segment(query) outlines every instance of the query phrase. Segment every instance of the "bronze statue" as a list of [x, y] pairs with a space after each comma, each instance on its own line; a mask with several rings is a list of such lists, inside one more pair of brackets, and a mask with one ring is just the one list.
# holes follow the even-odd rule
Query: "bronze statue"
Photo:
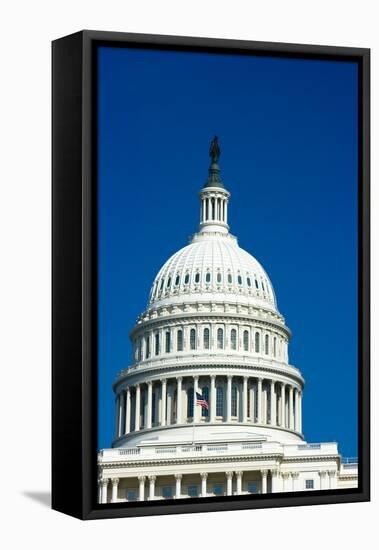
[[212, 163], [217, 163], [220, 156], [220, 148], [218, 142], [218, 138], [216, 135], [211, 142], [210, 146], [209, 155], [211, 159]]

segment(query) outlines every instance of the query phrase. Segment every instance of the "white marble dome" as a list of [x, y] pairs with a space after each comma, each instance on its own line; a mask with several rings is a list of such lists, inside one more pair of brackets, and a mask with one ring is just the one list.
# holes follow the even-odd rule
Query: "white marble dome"
[[178, 251], [166, 261], [156, 276], [150, 293], [149, 308], [159, 307], [182, 302], [189, 303], [193, 301], [227, 301], [269, 309], [276, 311], [276, 301], [274, 291], [269, 277], [258, 261], [250, 254], [238, 246], [237, 239], [229, 234], [212, 233], [199, 231], [193, 238], [192, 243]]

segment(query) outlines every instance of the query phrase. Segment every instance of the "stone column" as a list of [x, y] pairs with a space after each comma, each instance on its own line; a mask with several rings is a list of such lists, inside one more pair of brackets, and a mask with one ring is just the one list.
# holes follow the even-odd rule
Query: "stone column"
[[182, 474], [178, 473], [176, 475], [175, 473], [176, 487], [176, 491], [175, 498], [180, 498], [181, 496], [181, 486]]
[[198, 390], [198, 376], [194, 376], [193, 379], [193, 421], [194, 423], [198, 421], [197, 407], [196, 400], [196, 393]]
[[293, 472], [291, 473], [292, 481], [292, 491], [296, 491], [297, 489], [297, 481], [299, 478], [299, 473], [297, 472]]
[[107, 502], [107, 488], [109, 479], [107, 478], [103, 478], [100, 483], [101, 483], [101, 504], [106, 504]]
[[255, 423], [255, 390], [253, 386], [250, 386], [249, 392], [250, 394], [250, 422]]
[[145, 482], [146, 476], [138, 476], [139, 486], [139, 501], [144, 501], [145, 497]]
[[125, 426], [125, 430], [124, 432], [126, 436], [130, 431], [131, 404], [130, 395], [130, 389], [129, 386], [126, 390], [126, 409]]
[[281, 427], [286, 427], [286, 412], [285, 393], [285, 385], [286, 384], [282, 383], [281, 388]]
[[204, 472], [203, 472], [200, 474], [201, 478], [201, 495], [202, 497], [206, 497], [207, 495], [207, 479], [208, 473]]
[[337, 488], [337, 478], [336, 471], [332, 470], [331, 470], [329, 472], [329, 489], [333, 489]]
[[148, 393], [147, 398], [147, 418], [146, 427], [147, 429], [151, 429], [152, 425], [152, 390], [153, 388], [152, 381], [148, 381], [147, 384]]
[[112, 503], [117, 502], [118, 496], [118, 488], [119, 478], [112, 478], [112, 494], [111, 501]]
[[233, 473], [232, 471], [228, 471], [226, 472], [227, 484], [227, 496], [231, 496], [232, 494], [232, 485]]
[[283, 488], [283, 492], [288, 492], [288, 490], [289, 490], [287, 486], [288, 484], [288, 480], [290, 476], [291, 475], [287, 472], [283, 473], [282, 472]]
[[119, 422], [118, 433], [118, 437], [121, 437], [123, 434], [123, 425], [125, 414], [125, 392], [121, 390], [120, 394], [119, 409]]
[[232, 376], [228, 374], [227, 379], [227, 400], [226, 406], [227, 404], [226, 411], [226, 421], [229, 422], [231, 421], [231, 403], [232, 383]]
[[247, 411], [248, 391], [248, 377], [244, 375], [243, 382], [243, 399], [242, 418], [242, 422], [247, 422]]
[[177, 380], [177, 404], [176, 419], [176, 423], [181, 425], [182, 421], [182, 377], [178, 377]]
[[136, 383], [136, 390], [135, 409], [135, 431], [139, 431], [140, 429], [140, 385]]
[[321, 471], [319, 472], [320, 482], [320, 489], [322, 490], [327, 489], [329, 488], [329, 484], [327, 478], [328, 472], [326, 471]]
[[299, 391], [299, 423], [298, 430], [301, 434], [302, 432], [302, 393], [303, 392]]
[[167, 381], [168, 380], [164, 379], [160, 382], [162, 383], [161, 390], [162, 394], [161, 395], [161, 426], [165, 426], [166, 424], [166, 399]]
[[216, 379], [215, 375], [211, 375], [210, 398], [210, 404], [209, 402], [210, 410], [210, 422], [214, 422], [215, 421], [216, 403], [216, 384], [215, 386]]
[[271, 491], [272, 493], [276, 493], [281, 492], [282, 488], [280, 484], [280, 473], [278, 469], [272, 469], [271, 472]]
[[261, 471], [262, 481], [262, 494], [266, 494], [267, 492], [267, 478], [268, 472], [267, 470], [263, 470]]
[[257, 424], [262, 423], [262, 378], [258, 378], [257, 383]]
[[276, 426], [276, 398], [275, 385], [275, 381], [271, 379], [270, 394], [270, 424]]
[[156, 476], [154, 475], [150, 475], [149, 477], [148, 475], [149, 483], [149, 500], [154, 500], [155, 498], [155, 484]]
[[241, 471], [237, 471], [235, 472], [236, 476], [236, 493], [237, 495], [241, 495], [242, 493], [242, 478], [243, 472]]
[[294, 428], [294, 419], [293, 400], [293, 386], [290, 386], [289, 391], [289, 427], [292, 431]]
[[116, 395], [115, 404], [115, 436], [116, 438], [119, 437], [119, 429], [120, 409], [120, 394], [118, 394]]

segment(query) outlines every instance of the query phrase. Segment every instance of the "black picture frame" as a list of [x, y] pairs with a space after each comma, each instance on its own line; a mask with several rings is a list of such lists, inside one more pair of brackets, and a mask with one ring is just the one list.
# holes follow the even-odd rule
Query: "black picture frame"
[[[85, 30], [52, 42], [52, 155], [53, 159], [52, 178], [53, 245], [52, 259], [52, 508], [81, 519], [90, 519], [290, 506], [366, 501], [370, 500], [370, 213], [369, 209], [370, 181], [370, 49], [323, 46], [109, 32]], [[97, 197], [96, 186], [97, 174], [96, 151], [97, 137], [96, 114], [96, 48], [101, 45], [216, 52], [232, 54], [293, 57], [357, 61], [359, 68], [359, 214], [359, 336], [358, 392], [359, 422], [359, 485], [357, 489], [345, 489], [260, 495], [256, 498], [241, 496], [198, 498], [189, 500], [158, 501], [97, 505], [97, 365], [97, 272]]]

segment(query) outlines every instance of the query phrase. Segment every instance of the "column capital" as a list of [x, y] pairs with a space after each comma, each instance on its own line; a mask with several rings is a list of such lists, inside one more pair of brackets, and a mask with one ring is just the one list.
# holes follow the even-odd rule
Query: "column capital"
[[336, 476], [337, 472], [334, 470], [330, 470], [328, 471], [329, 477], [333, 477]]
[[139, 382], [134, 384], [135, 389], [139, 389], [140, 387], [140, 383]]
[[182, 479], [182, 475], [181, 473], [178, 473], [174, 474], [174, 476], [176, 480], [180, 480]]
[[328, 473], [328, 471], [321, 471], [320, 470], [319, 475], [321, 478], [326, 478], [326, 477]]
[[206, 472], [201, 472], [200, 475], [202, 479], [207, 479], [208, 475], [208, 473]]
[[237, 477], [242, 477], [243, 472], [240, 470], [234, 472]]
[[297, 472], [291, 472], [291, 477], [294, 479], [298, 479], [299, 477], [299, 473]]
[[177, 382], [180, 382], [178, 381], [182, 382], [183, 378], [182, 376], [177, 376], [179, 377], [176, 377]]
[[215, 380], [216, 378], [216, 374], [211, 374], [210, 376], [211, 380]]
[[198, 381], [199, 377], [199, 375], [194, 375], [193, 378], [195, 381]]
[[228, 471], [224, 473], [227, 475], [225, 476], [229, 479], [232, 479], [233, 475], [233, 471]]
[[126, 393], [128, 394], [129, 393], [130, 395], [130, 390], [131, 390], [130, 386], [127, 386], [125, 389]]
[[110, 478], [102, 478], [100, 481], [100, 482], [105, 488], [108, 485], [109, 479]]
[[262, 477], [267, 477], [268, 473], [268, 470], [266, 469], [262, 470], [261, 469], [261, 473]]
[[282, 472], [282, 476], [284, 479], [288, 479], [290, 477], [290, 473], [288, 472]]
[[165, 378], [161, 379], [161, 383], [164, 384], [168, 383], [167, 382], [167, 380], [168, 379]]
[[233, 377], [233, 375], [229, 374], [227, 376], [228, 381], [229, 379], [230, 381]]
[[277, 476], [281, 473], [280, 472], [279, 468], [274, 468], [270, 470], [272, 476]]
[[153, 382], [152, 380], [148, 380], [147, 383], [148, 386], [152, 386]]
[[119, 478], [112, 478], [111, 481], [113, 485], [117, 485], [119, 482]]
[[156, 480], [156, 476], [154, 475], [149, 475], [148, 478], [150, 482], [154, 482]]
[[142, 475], [138, 476], [139, 483], [140, 482], [144, 482], [146, 480], [146, 476]]
[[247, 381], [249, 377], [248, 375], [244, 375], [243, 378], [244, 381]]

